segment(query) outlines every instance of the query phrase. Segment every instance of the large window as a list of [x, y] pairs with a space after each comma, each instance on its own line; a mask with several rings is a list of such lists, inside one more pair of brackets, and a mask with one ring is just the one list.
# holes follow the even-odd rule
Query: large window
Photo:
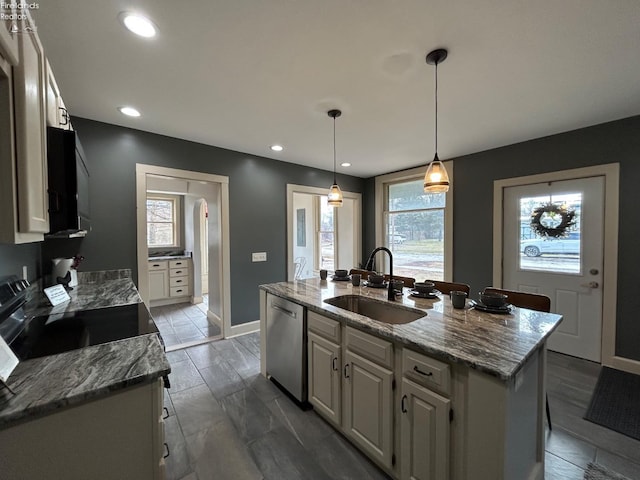
[[149, 248], [170, 247], [177, 247], [179, 243], [179, 234], [178, 211], [179, 197], [162, 195], [164, 196], [148, 196], [146, 201], [147, 211], [147, 243]]
[[[394, 274], [414, 278], [420, 282], [427, 279], [446, 280], [448, 275], [451, 241], [448, 225], [449, 219], [447, 204], [449, 194], [442, 193], [428, 194], [423, 191], [424, 168], [387, 175], [377, 178], [377, 195], [381, 196], [379, 217], [382, 225], [378, 229], [378, 241], [391, 250], [393, 254]], [[377, 257], [377, 269], [387, 271], [388, 265], [382, 263], [384, 256]]]

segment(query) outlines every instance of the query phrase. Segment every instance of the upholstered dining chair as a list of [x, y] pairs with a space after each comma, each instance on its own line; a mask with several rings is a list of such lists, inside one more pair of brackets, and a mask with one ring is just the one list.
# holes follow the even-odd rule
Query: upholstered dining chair
[[[515, 306], [543, 312], [550, 312], [551, 306], [551, 300], [547, 295], [528, 293], [491, 287], [486, 287], [484, 290], [485, 293], [498, 293], [507, 295], [507, 302]], [[552, 430], [552, 426], [549, 406], [548, 395], [546, 395], [546, 413], [549, 430]]]
[[469, 295], [470, 291], [470, 287], [468, 284], [451, 282], [440, 281], [434, 280], [427, 280], [428, 282], [432, 282], [437, 290], [446, 295], [447, 295], [452, 291], [463, 291]]
[[361, 276], [361, 280], [365, 281], [369, 279], [368, 278], [369, 274], [374, 273], [376, 273], [371, 271], [360, 269], [352, 269], [349, 271], [349, 275], [356, 274], [360, 274]]
[[[395, 275], [393, 275], [394, 280], [401, 280], [404, 282], [404, 286], [410, 288], [414, 288], [415, 278]], [[388, 274], [384, 274], [385, 281], [389, 281], [389, 276]]]

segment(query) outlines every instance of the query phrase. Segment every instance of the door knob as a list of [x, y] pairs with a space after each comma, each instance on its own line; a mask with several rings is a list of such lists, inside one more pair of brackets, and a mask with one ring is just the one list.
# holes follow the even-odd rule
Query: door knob
[[590, 288], [594, 289], [599, 287], [599, 283], [595, 281], [593, 281], [583, 284], [580, 285], [583, 287]]

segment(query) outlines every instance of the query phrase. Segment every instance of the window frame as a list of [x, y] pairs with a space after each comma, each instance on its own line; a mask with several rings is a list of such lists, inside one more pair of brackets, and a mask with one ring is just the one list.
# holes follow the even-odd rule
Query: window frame
[[[388, 189], [389, 185], [424, 179], [427, 166], [423, 166], [375, 177], [375, 238], [377, 247], [385, 245], [385, 216], [389, 214], [388, 205]], [[452, 281], [453, 275], [453, 184], [453, 160], [444, 162], [452, 186], [445, 195], [444, 220], [444, 281]], [[387, 272], [389, 267], [387, 256], [379, 256], [376, 261], [382, 261], [382, 268]]]
[[321, 265], [322, 247], [322, 233], [331, 233], [333, 236], [333, 264], [335, 269], [338, 256], [338, 217], [335, 211], [335, 207], [328, 206], [332, 211], [333, 220], [332, 218], [333, 230], [329, 231], [321, 229], [322, 221], [322, 199], [327, 199], [326, 195], [318, 195], [314, 198], [315, 218], [316, 223], [315, 227], [316, 235], [314, 246], [314, 271], [318, 272], [321, 268], [325, 268]]
[[148, 240], [149, 223], [161, 223], [159, 222], [149, 222], [146, 218], [146, 212], [145, 215], [147, 234], [147, 239], [146, 241], [148, 250], [158, 250], [170, 248], [181, 248], [182, 242], [181, 219], [182, 200], [180, 195], [165, 194], [157, 193], [147, 193], [145, 201], [145, 208], [147, 200], [159, 200], [170, 201], [172, 205], [173, 218], [172, 222], [173, 228], [173, 244], [167, 245], [149, 245]]

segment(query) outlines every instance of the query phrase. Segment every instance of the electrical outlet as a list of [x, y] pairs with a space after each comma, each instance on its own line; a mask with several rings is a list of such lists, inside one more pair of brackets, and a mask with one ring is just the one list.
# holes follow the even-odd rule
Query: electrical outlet
[[252, 255], [252, 262], [266, 262], [267, 260], [267, 253], [265, 252], [253, 252]]
[[24, 280], [28, 280], [28, 268], [27, 266], [23, 266], [22, 269], [22, 277]]

